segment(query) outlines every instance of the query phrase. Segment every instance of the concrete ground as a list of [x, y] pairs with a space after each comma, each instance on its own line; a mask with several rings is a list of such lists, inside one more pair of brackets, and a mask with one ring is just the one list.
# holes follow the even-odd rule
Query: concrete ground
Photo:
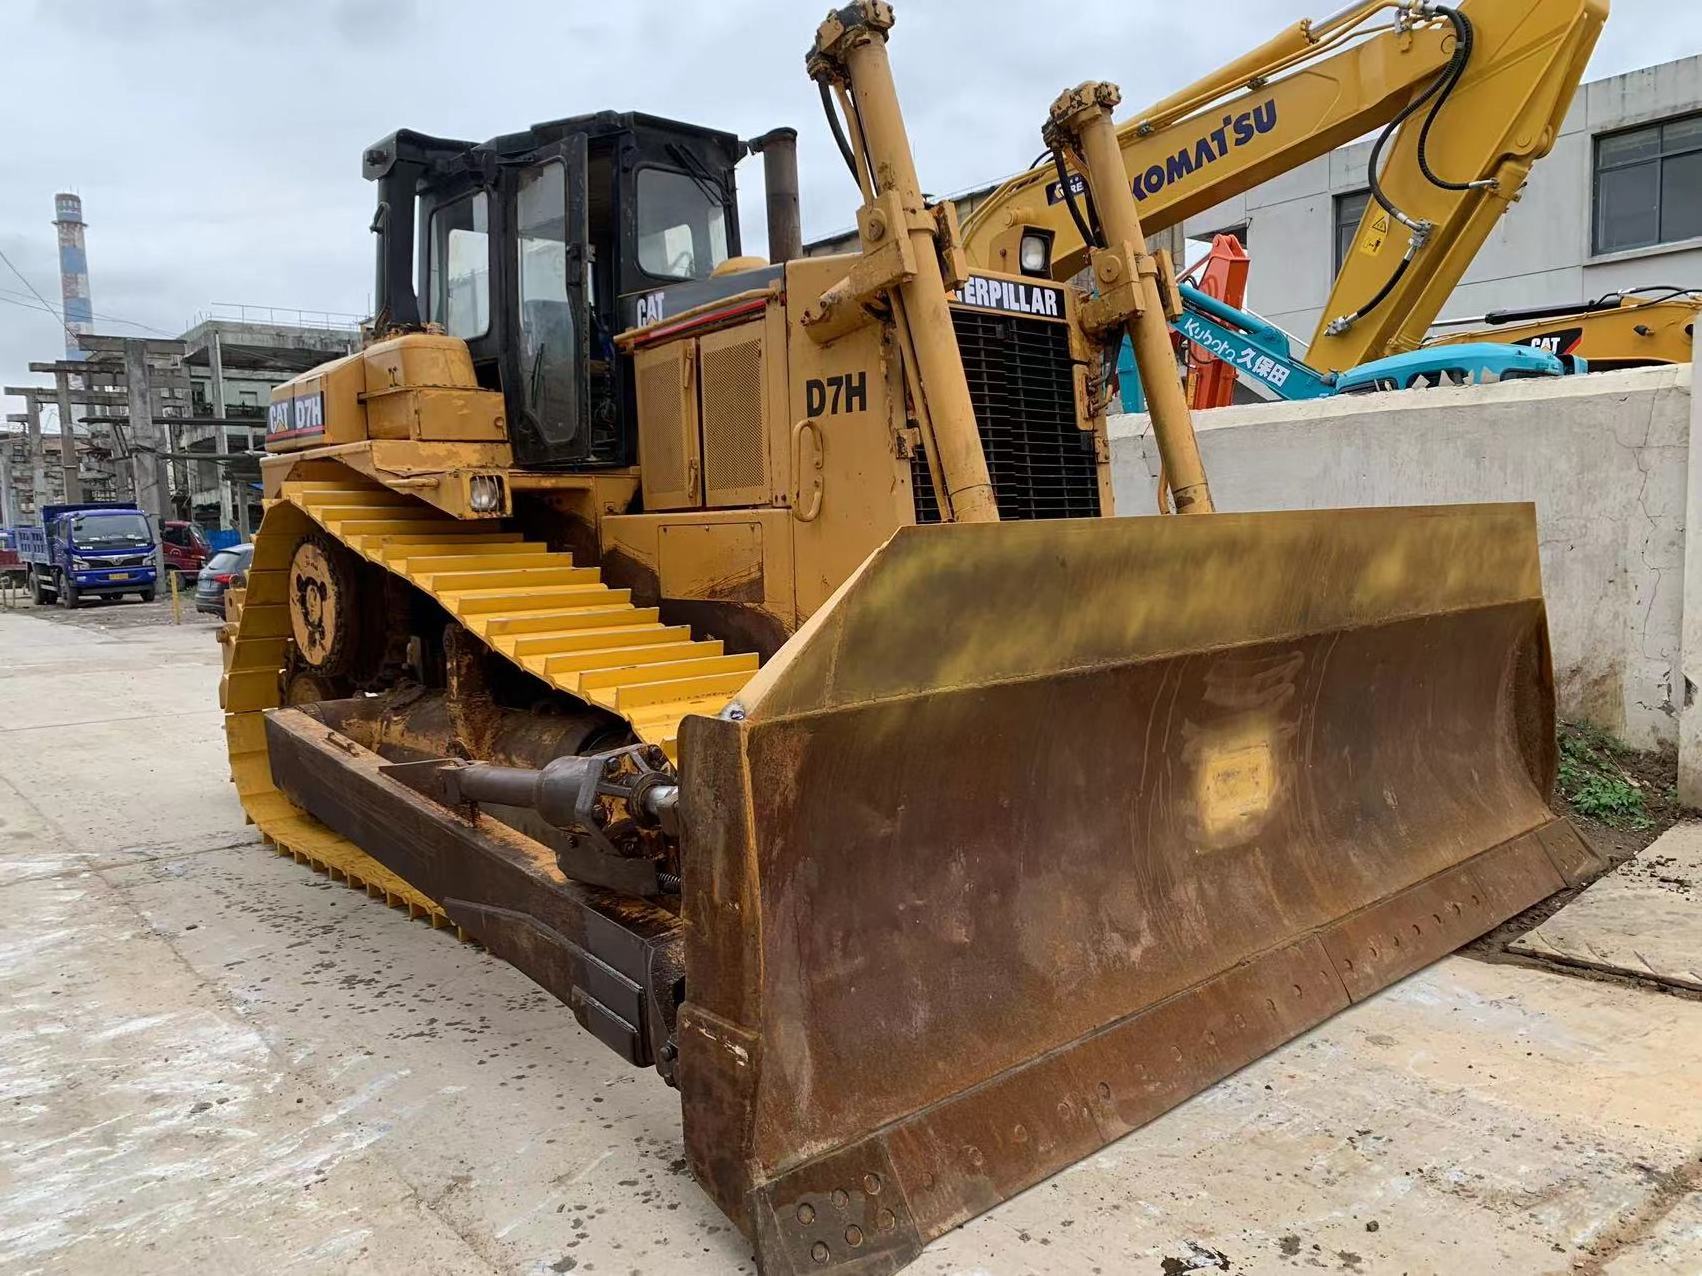
[[[71, 613], [0, 612], [0, 1273], [304, 1272], [749, 1273], [750, 1251], [684, 1172], [676, 1097], [581, 1033], [567, 1012], [502, 963], [270, 853], [246, 830], [223, 769], [212, 622], [163, 623], [165, 607], [130, 604]], [[1702, 1273], [1702, 1000], [1553, 968], [1454, 957], [1353, 1009], [1066, 1172], [935, 1243], [913, 1269], [925, 1273], [1396, 1272]]]
[[1595, 882], [1538, 927], [1516, 940], [1511, 947], [1522, 954], [1702, 992], [1702, 823], [1686, 823], [1669, 828], [1639, 854]]

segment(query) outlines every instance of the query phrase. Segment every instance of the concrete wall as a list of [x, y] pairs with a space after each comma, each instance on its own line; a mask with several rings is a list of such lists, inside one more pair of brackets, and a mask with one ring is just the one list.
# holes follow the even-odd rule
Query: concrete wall
[[[1490, 235], [1439, 318], [1477, 316], [1497, 308], [1573, 302], [1615, 290], [1651, 284], [1702, 286], [1702, 239], [1597, 255], [1591, 248], [1593, 138], [1602, 133], [1702, 109], [1702, 59], [1701, 55], [1586, 84], [1577, 94], [1552, 152], [1535, 166], [1521, 198]], [[1334, 281], [1334, 196], [1365, 190], [1370, 140], [1335, 151], [1185, 221], [1189, 238], [1208, 238], [1213, 231], [1245, 225], [1252, 259], [1248, 296], [1250, 307], [1309, 343]]]
[[[1686, 610], [1686, 528], [1702, 529], [1702, 456], [1692, 461], [1691, 367], [1683, 365], [1561, 379], [1226, 408], [1198, 415], [1196, 424], [1216, 503], [1223, 509], [1246, 510], [1518, 500], [1536, 503], [1560, 713], [1591, 722], [1640, 747], [1686, 743], [1684, 761], [1702, 803], [1702, 721], [1689, 721], [1684, 667], [1702, 683], [1702, 539], [1690, 560], [1689, 615]], [[1145, 416], [1120, 416], [1111, 421], [1117, 509], [1122, 515], [1152, 512], [1159, 465]], [[1693, 629], [1688, 662], [1683, 655], [1686, 623]]]

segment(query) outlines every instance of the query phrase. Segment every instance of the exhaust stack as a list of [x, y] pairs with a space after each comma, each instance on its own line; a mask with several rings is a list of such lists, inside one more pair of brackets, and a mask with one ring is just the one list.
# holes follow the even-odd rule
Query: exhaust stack
[[748, 146], [763, 157], [769, 258], [772, 263], [780, 264], [802, 255], [801, 224], [797, 159], [797, 131], [788, 127], [780, 127], [750, 140]]

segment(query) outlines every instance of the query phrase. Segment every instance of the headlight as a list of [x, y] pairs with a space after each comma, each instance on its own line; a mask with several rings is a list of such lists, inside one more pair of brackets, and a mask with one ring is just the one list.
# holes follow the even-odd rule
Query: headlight
[[79, 556], [73, 555], [71, 560], [73, 568], [79, 570], [87, 570], [95, 567], [98, 565], [95, 561]]
[[502, 509], [503, 501], [502, 479], [495, 475], [474, 475], [469, 482], [469, 506], [475, 513], [489, 513], [498, 512]]
[[1027, 231], [1021, 238], [1019, 252], [1019, 264], [1023, 274], [1033, 276], [1049, 276], [1052, 239], [1050, 234], [1038, 231]]

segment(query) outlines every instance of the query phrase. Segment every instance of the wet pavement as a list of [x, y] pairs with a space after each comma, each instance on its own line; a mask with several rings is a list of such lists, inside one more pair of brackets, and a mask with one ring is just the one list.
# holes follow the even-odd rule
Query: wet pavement
[[[753, 1271], [749, 1247], [693, 1184], [681, 1158], [677, 1096], [582, 1033], [566, 1010], [496, 959], [273, 854], [246, 828], [224, 770], [212, 618], [172, 623], [165, 601], [0, 616], [0, 1272], [319, 1272], [704, 1273]], [[1702, 1273], [1702, 1000], [1544, 966], [1453, 957], [1352, 1009], [1094, 1156], [933, 1244], [913, 1270], [926, 1273], [1447, 1272]]]

